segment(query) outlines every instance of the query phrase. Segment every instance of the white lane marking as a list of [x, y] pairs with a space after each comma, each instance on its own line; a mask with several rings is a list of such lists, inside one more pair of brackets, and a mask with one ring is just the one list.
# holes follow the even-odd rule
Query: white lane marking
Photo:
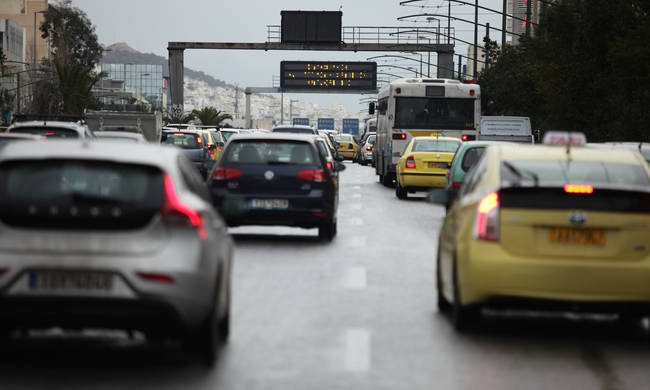
[[354, 193], [353, 195], [352, 193], [352, 198], [361, 198], [362, 196], [362, 194], [358, 193]]
[[367, 285], [366, 269], [362, 267], [353, 267], [348, 269], [345, 279], [345, 287], [352, 289], [365, 289]]
[[360, 190], [361, 188], [361, 186], [359, 185], [354, 185], [352, 188], [355, 190]]
[[370, 333], [368, 330], [361, 328], [350, 328], [345, 331], [345, 371], [361, 372], [368, 371], [370, 368], [371, 347], [370, 343], [371, 339]]
[[362, 209], [362, 205], [363, 204], [359, 203], [348, 204], [348, 208], [352, 210], [360, 210]]
[[342, 245], [347, 248], [362, 248], [367, 246], [367, 237], [360, 235], [341, 235], [339, 239], [342, 241]]

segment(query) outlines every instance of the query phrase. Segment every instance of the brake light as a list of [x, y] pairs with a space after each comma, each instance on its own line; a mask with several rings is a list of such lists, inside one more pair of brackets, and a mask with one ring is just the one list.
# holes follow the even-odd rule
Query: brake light
[[186, 227], [196, 227], [200, 238], [204, 240], [207, 239], [207, 231], [205, 230], [204, 221], [200, 214], [195, 210], [189, 206], [181, 202], [178, 198], [172, 178], [167, 174], [164, 179], [165, 197], [162, 212], [163, 221], [169, 226]]
[[367, 146], [366, 149], [368, 151], [372, 151], [373, 149], [373, 147], [371, 146]]
[[197, 142], [198, 143], [202, 143], [202, 139], [199, 137], [196, 138]]
[[475, 96], [475, 90], [473, 89], [472, 88], [469, 92], [470, 96]]
[[475, 232], [474, 237], [479, 240], [491, 241], [496, 242], [499, 238], [499, 198], [497, 192], [492, 192], [486, 196], [480, 201], [477, 209], [477, 213], [475, 225]]
[[566, 193], [579, 194], [591, 194], [595, 191], [594, 190], [592, 185], [582, 185], [568, 184], [564, 186], [564, 190]]
[[326, 166], [327, 164], [327, 168], [331, 170], [332, 168], [333, 170], [333, 164], [329, 161], [327, 161]]
[[224, 150], [222, 149], [224, 148], [220, 147], [218, 148], [219, 152], [222, 152]]
[[212, 176], [213, 180], [228, 180], [237, 178], [243, 176], [243, 172], [242, 171], [238, 169], [228, 168], [216, 168]]
[[210, 149], [210, 154], [213, 155], [215, 154], [215, 149]]
[[299, 171], [296, 173], [296, 177], [303, 180], [318, 182], [325, 182], [326, 179], [324, 170], [318, 169], [313, 169], [311, 170], [303, 170]]
[[173, 135], [178, 136], [182, 136], [186, 134], [182, 133], [174, 133]]
[[392, 135], [392, 139], [397, 140], [405, 140], [407, 136], [406, 135], [405, 133], [395, 133]]
[[467, 141], [468, 137], [467, 135], [462, 135], [461, 139], [463, 140], [461, 141]]
[[458, 189], [461, 188], [462, 183], [460, 182], [453, 182], [453, 187], [454, 189]]
[[173, 283], [174, 281], [172, 277], [168, 275], [163, 274], [151, 273], [142, 272], [138, 272], [137, 275], [141, 278], [148, 281], [162, 283]]
[[408, 169], [415, 169], [416, 167], [415, 161], [413, 156], [409, 156], [406, 161], [406, 166], [404, 166]]

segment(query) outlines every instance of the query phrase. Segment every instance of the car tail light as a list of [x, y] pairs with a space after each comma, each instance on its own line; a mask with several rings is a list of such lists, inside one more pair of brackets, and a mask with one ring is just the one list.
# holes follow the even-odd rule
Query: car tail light
[[204, 220], [198, 212], [189, 206], [181, 202], [178, 198], [172, 178], [167, 174], [164, 179], [165, 194], [165, 198], [163, 206], [162, 213], [164, 223], [170, 226], [183, 227], [191, 227], [196, 228], [200, 238], [204, 240], [207, 239], [207, 232]]
[[215, 149], [210, 149], [210, 154], [213, 155], [215, 154]]
[[323, 170], [319, 169], [313, 169], [311, 170], [303, 170], [299, 171], [296, 173], [296, 177], [303, 180], [318, 182], [325, 182], [326, 176], [325, 178], [325, 173]]
[[460, 182], [453, 182], [453, 188], [457, 189], [461, 188], [462, 183]]
[[137, 275], [141, 278], [148, 281], [162, 283], [173, 283], [174, 281], [172, 277], [168, 275], [155, 273], [139, 272], [137, 272]]
[[406, 161], [406, 168], [411, 169], [415, 169], [416, 167], [415, 161], [413, 156], [409, 156]]
[[368, 151], [372, 151], [373, 149], [373, 147], [371, 146], [367, 146], [366, 149]]
[[5, 268], [0, 268], [0, 277], [6, 273], [7, 271], [7, 269]]
[[327, 168], [331, 170], [332, 168], [333, 170], [333, 166], [332, 162], [328, 161], [327, 160], [326, 166], [327, 164]]
[[326, 213], [322, 212], [313, 212], [313, 215], [317, 217], [326, 217], [327, 215]]
[[213, 180], [228, 180], [238, 178], [244, 175], [242, 171], [238, 169], [228, 168], [216, 168], [212, 176]]
[[223, 152], [223, 147], [219, 147], [218, 149], [220, 153]]
[[392, 139], [397, 140], [405, 140], [406, 138], [406, 133], [395, 133], [393, 134], [392, 135]]
[[568, 184], [564, 186], [564, 190], [566, 193], [579, 194], [591, 194], [595, 191], [594, 190], [592, 185], [582, 185]]
[[499, 238], [499, 198], [497, 192], [492, 192], [486, 196], [480, 201], [478, 206], [475, 227], [475, 238], [479, 240], [491, 241], [496, 242]]

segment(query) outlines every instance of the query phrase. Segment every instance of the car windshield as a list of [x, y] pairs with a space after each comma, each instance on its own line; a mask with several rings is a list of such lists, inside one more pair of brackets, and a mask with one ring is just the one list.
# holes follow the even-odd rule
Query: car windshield
[[304, 128], [299, 128], [287, 127], [285, 128], [275, 128], [274, 127], [273, 132], [278, 133], [287, 133], [306, 134], [314, 134], [314, 132], [312, 129]]
[[203, 149], [203, 142], [202, 138], [199, 134], [195, 133], [176, 132], [174, 133], [168, 133], [163, 141], [165, 144], [169, 144], [177, 146], [183, 149]]
[[524, 178], [533, 179], [540, 186], [548, 185], [583, 184], [611, 187], [624, 186], [641, 187], [650, 186], [650, 179], [643, 166], [639, 165], [593, 161], [513, 160], [502, 163], [501, 172], [501, 181], [507, 183], [519, 183]]
[[435, 152], [454, 153], [460, 145], [460, 141], [445, 140], [429, 139], [415, 139], [412, 151], [415, 152]]
[[471, 129], [475, 127], [474, 118], [474, 99], [441, 98], [400, 97], [396, 98], [395, 121], [394, 127], [402, 129], [445, 129], [456, 130]]
[[79, 138], [79, 133], [76, 131], [71, 129], [56, 127], [19, 127], [11, 130], [11, 133], [31, 134], [41, 136], [48, 139], [53, 138]]
[[300, 165], [314, 165], [317, 161], [314, 155], [313, 149], [309, 143], [296, 141], [247, 140], [234, 142], [228, 146], [225, 155], [225, 162], [236, 164], [277, 164]]

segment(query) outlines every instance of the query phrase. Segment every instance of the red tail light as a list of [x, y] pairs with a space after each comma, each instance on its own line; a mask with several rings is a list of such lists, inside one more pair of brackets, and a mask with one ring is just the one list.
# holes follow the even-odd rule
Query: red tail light
[[7, 269], [5, 268], [0, 268], [0, 277], [6, 273], [7, 271]]
[[458, 189], [461, 188], [462, 183], [460, 182], [453, 182], [453, 187], [454, 189]]
[[395, 133], [393, 134], [392, 135], [392, 139], [397, 140], [405, 140], [407, 137], [406, 133]]
[[218, 149], [220, 153], [223, 151], [223, 147], [219, 147]]
[[215, 154], [215, 149], [210, 149], [210, 154], [213, 155]]
[[162, 283], [168, 283], [170, 284], [174, 282], [173, 278], [171, 276], [163, 274], [152, 273], [138, 272], [137, 275], [141, 278], [148, 281]]
[[475, 238], [479, 240], [491, 241], [496, 242], [499, 238], [499, 198], [497, 192], [492, 192], [486, 196], [480, 201], [478, 206], [475, 227]]
[[178, 198], [172, 178], [167, 174], [164, 179], [165, 197], [162, 212], [163, 221], [169, 226], [186, 227], [193, 227], [197, 229], [200, 238], [205, 240], [207, 237], [207, 231], [205, 230], [204, 221], [200, 214], [189, 206], [181, 202]]
[[333, 169], [333, 165], [329, 160], [326, 164], [328, 169], [331, 169], [329, 170]]
[[416, 167], [415, 161], [413, 156], [409, 156], [406, 161], [406, 166], [404, 166], [408, 169], [415, 169]]
[[296, 173], [296, 177], [303, 180], [318, 182], [325, 182], [326, 180], [325, 172], [323, 170], [319, 169], [314, 169], [312, 170], [302, 170]]
[[368, 151], [372, 151], [373, 149], [373, 147], [371, 146], [367, 146], [366, 149]]
[[243, 172], [242, 171], [238, 169], [226, 168], [216, 168], [212, 176], [213, 180], [228, 180], [237, 178], [243, 176]]
[[568, 184], [564, 186], [564, 190], [566, 193], [579, 194], [591, 194], [595, 191], [594, 190], [592, 185], [582, 185]]

